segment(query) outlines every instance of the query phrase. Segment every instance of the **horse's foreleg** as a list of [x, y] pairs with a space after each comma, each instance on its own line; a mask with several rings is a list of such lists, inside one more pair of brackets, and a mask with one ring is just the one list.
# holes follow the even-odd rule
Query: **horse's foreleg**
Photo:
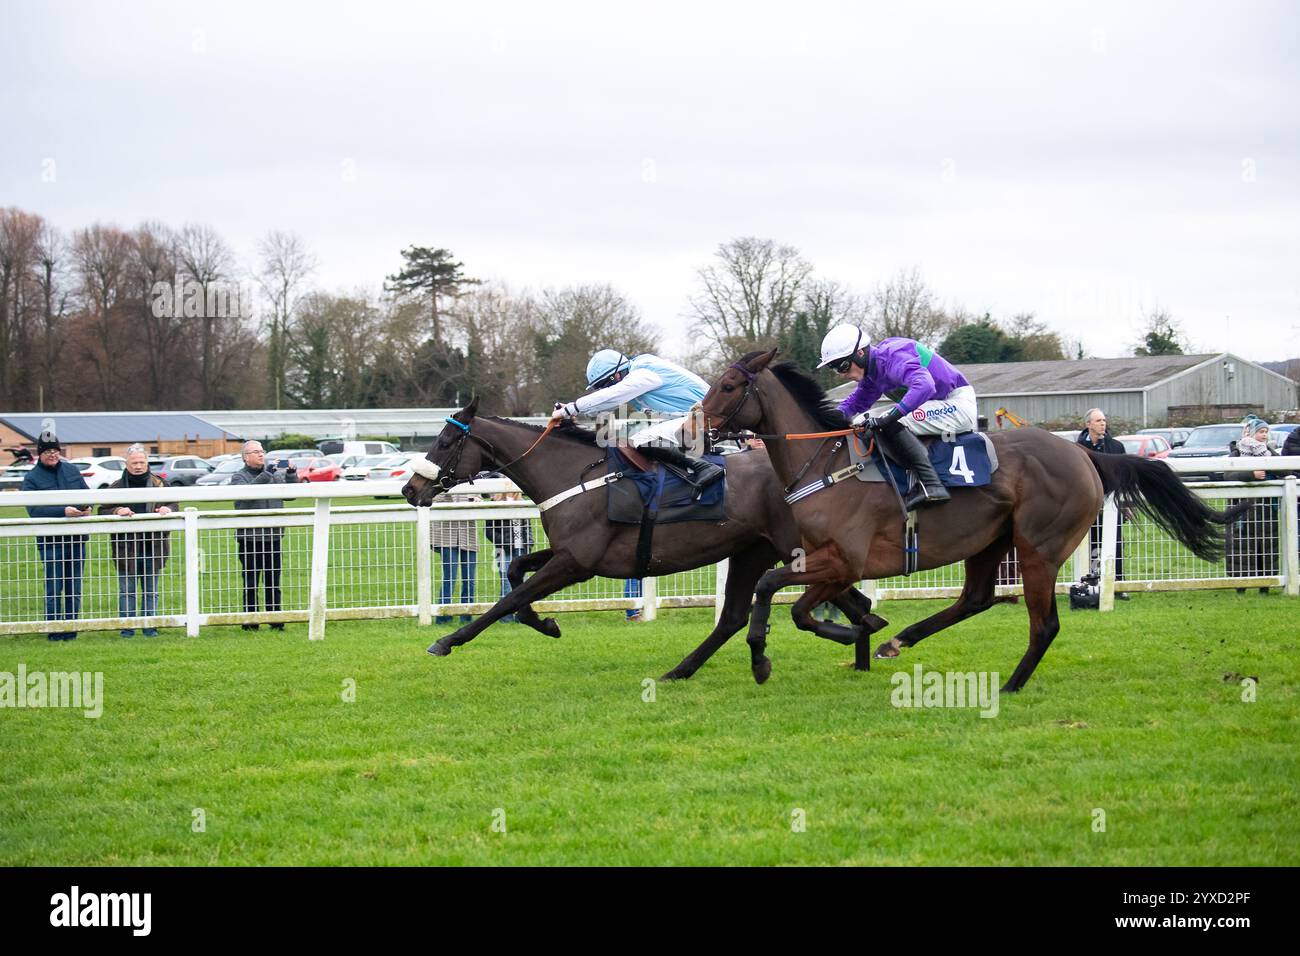
[[830, 594], [837, 595], [855, 582], [854, 575], [835, 546], [821, 546], [804, 557], [801, 570], [795, 571], [792, 564], [771, 570], [762, 575], [755, 590], [755, 603], [746, 640], [751, 650], [751, 666], [756, 681], [761, 684], [770, 676], [771, 662], [765, 655], [766, 637], [769, 627], [772, 595], [787, 585], [833, 583], [838, 585]]
[[428, 653], [438, 656], [446, 656], [454, 648], [470, 641], [496, 620], [569, 585], [587, 580], [593, 576], [592, 572], [582, 567], [567, 552], [555, 555], [538, 571], [492, 606], [489, 610], [474, 620], [440, 639], [428, 648]]
[[703, 642], [674, 668], [663, 676], [662, 680], [686, 679], [690, 677], [733, 635], [742, 628], [748, 619], [755, 586], [759, 578], [775, 562], [775, 556], [767, 547], [755, 546], [749, 550], [733, 556], [730, 561], [722, 610], [715, 628]]
[[[548, 548], [513, 558], [507, 570], [507, 575], [512, 591], [521, 587], [527, 574], [536, 572], [554, 556], [554, 549]], [[530, 604], [526, 604], [515, 613], [518, 621], [550, 637], [558, 638], [562, 635], [559, 626], [554, 618], [540, 619]]]
[[1016, 542], [1019, 549], [1021, 575], [1024, 587], [1024, 597], [1030, 620], [1029, 648], [1011, 676], [1001, 690], [1006, 693], [1020, 690], [1028, 680], [1059, 631], [1059, 622], [1056, 603], [1055, 582], [1059, 566], [1041, 556], [1027, 543]]

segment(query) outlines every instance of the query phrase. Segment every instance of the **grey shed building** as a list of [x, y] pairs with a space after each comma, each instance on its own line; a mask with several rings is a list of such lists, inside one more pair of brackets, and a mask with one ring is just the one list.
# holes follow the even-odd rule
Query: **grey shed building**
[[[1170, 424], [1200, 424], [1239, 420], [1249, 411], [1264, 413], [1300, 408], [1300, 385], [1288, 378], [1230, 353], [1112, 358], [961, 365], [957, 366], [977, 391], [980, 414], [987, 417], [992, 427], [997, 409], [1004, 408], [1030, 423], [1079, 422], [1090, 408], [1101, 407], [1109, 418], [1148, 427]], [[849, 390], [840, 386], [831, 393], [841, 399]]]

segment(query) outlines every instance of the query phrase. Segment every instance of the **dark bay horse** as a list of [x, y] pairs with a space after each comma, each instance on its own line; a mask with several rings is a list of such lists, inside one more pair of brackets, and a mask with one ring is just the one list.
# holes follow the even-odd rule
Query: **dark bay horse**
[[[403, 495], [412, 506], [428, 505], [435, 496], [487, 469], [500, 470], [538, 504], [577, 487], [584, 478], [591, 490], [568, 498], [542, 511], [541, 520], [551, 547], [514, 559], [507, 574], [513, 589], [484, 614], [428, 647], [438, 657], [469, 641], [502, 616], [515, 613], [519, 621], [553, 638], [561, 634], [554, 618], [540, 620], [530, 604], [567, 586], [598, 576], [625, 579], [636, 576], [638, 526], [607, 521], [607, 492], [603, 486], [606, 449], [597, 445], [596, 433], [568, 425], [555, 430], [538, 443], [539, 428], [507, 419], [476, 416], [477, 397], [446, 424], [425, 458], [436, 468], [436, 477], [415, 474], [403, 488]], [[799, 533], [780, 486], [761, 448], [727, 457], [726, 519], [721, 522], [682, 522], [656, 526], [648, 572], [656, 576], [697, 568], [730, 558], [724, 603], [720, 618], [707, 639], [662, 679], [688, 678], [748, 621], [755, 584], [767, 569], [800, 553]], [[829, 600], [844, 610], [854, 627], [818, 622], [816, 634], [842, 644], [855, 643], [864, 627], [875, 630], [887, 623], [870, 613], [871, 602], [854, 588], [841, 588]], [[755, 677], [762, 683], [770, 672], [770, 665]]]
[[[1029, 648], [1002, 690], [1015, 691], [1024, 686], [1059, 630], [1054, 587], [1059, 569], [1087, 533], [1102, 506], [1105, 493], [1114, 492], [1121, 508], [1140, 510], [1199, 557], [1215, 561], [1223, 553], [1220, 526], [1236, 516], [1211, 510], [1162, 462], [1124, 455], [1099, 455], [1034, 427], [993, 435], [999, 466], [988, 486], [952, 490], [952, 500], [919, 512], [919, 571], [965, 560], [965, 586], [956, 604], [906, 628], [875, 651], [878, 657], [896, 657], [900, 649], [993, 606], [999, 564], [1014, 544], [1018, 555], [1030, 625]], [[766, 572], [759, 581], [747, 640], [756, 674], [769, 668], [764, 653], [771, 594], [788, 585], [808, 585], [792, 616], [802, 628], [809, 610], [855, 582], [898, 575], [904, 571], [903, 524], [898, 500], [890, 484], [846, 480], [797, 501], [792, 510], [808, 551], [802, 570], [788, 566]], [[775, 350], [751, 353], [730, 367], [710, 388], [702, 404], [707, 423], [717, 428], [746, 429], [765, 434], [788, 435], [846, 428], [849, 423], [816, 383], [788, 363], [774, 366]], [[771, 463], [783, 485], [808, 483], [849, 464], [847, 446], [837, 453], [829, 443], [805, 440], [766, 441]], [[868, 634], [857, 642], [855, 667], [869, 667]]]

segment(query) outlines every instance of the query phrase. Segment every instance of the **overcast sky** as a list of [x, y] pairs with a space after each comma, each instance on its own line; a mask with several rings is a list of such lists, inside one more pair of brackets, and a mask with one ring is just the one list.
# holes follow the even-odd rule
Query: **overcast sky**
[[273, 228], [300, 232], [321, 262], [316, 281], [327, 288], [378, 287], [410, 243], [450, 247], [472, 275], [524, 287], [610, 281], [662, 329], [665, 353], [680, 353], [695, 273], [723, 240], [749, 234], [797, 246], [821, 274], [865, 292], [900, 269], [916, 266], [945, 303], [1002, 317], [1029, 310], [1096, 356], [1127, 354], [1149, 309], [1163, 307], [1182, 323], [1197, 351], [1230, 349], [1258, 361], [1300, 355], [1300, 7], [1286, 3], [873, 4], [527, 3], [386, 5], [378, 3], [34, 4], [0, 1], [0, 203], [39, 213], [67, 230], [103, 220], [129, 228], [147, 219], [214, 225], [251, 265], [256, 238]]

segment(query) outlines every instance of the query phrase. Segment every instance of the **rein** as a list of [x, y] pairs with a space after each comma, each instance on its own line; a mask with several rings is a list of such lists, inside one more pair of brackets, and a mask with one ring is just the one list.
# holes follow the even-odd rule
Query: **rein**
[[[449, 468], [435, 481], [444, 493], [468, 479], [456, 479], [455, 474], [462, 456], [466, 439], [472, 439], [491, 456], [494, 461], [500, 460], [498, 454], [491, 443], [471, 433], [471, 428], [453, 417], [449, 417], [443, 420], [461, 429], [455, 453]], [[557, 424], [556, 419], [550, 419], [537, 439], [525, 452], [509, 462], [498, 466], [496, 470], [504, 472], [527, 456], [553, 431]]]

